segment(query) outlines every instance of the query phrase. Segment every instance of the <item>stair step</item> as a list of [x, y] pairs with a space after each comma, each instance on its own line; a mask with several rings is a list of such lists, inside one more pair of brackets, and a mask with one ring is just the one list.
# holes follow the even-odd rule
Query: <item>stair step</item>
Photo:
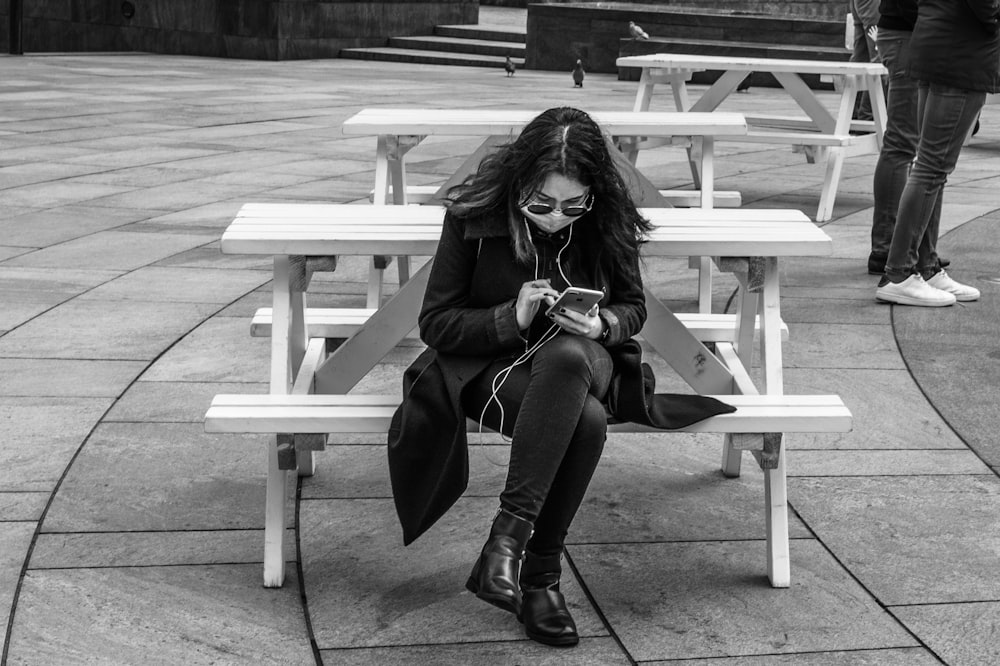
[[470, 54], [503, 58], [507, 56], [525, 58], [525, 45], [512, 42], [502, 42], [477, 39], [471, 39], [436, 36], [405, 36], [389, 38], [388, 47], [405, 49], [434, 51], [451, 53]]
[[[471, 54], [447, 53], [422, 50], [385, 47], [372, 47], [368, 48], [359, 48], [341, 49], [340, 58], [415, 63], [465, 66], [488, 67], [503, 71], [504, 59], [493, 56], [486, 56]], [[522, 68], [524, 64], [524, 58], [511, 57], [517, 68]]]
[[467, 39], [475, 39], [500, 42], [526, 43], [526, 31], [522, 29], [506, 28], [494, 26], [472, 25], [439, 25], [434, 27], [434, 34], [445, 37], [453, 37]]

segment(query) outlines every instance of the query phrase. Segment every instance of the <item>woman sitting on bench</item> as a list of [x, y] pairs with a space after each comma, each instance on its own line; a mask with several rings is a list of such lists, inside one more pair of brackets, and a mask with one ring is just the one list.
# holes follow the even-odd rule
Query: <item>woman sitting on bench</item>
[[[448, 209], [419, 319], [421, 338], [429, 347], [405, 373], [403, 401], [389, 431], [389, 459], [394, 495], [406, 543], [412, 542], [450, 507], [466, 487], [468, 475], [466, 416], [512, 439], [506, 484], [490, 534], [465, 586], [480, 598], [517, 616], [531, 639], [551, 645], [568, 646], [578, 643], [577, 630], [559, 588], [564, 541], [603, 451], [609, 411], [622, 420], [637, 420], [676, 428], [733, 409], [712, 399], [686, 395], [667, 406], [667, 418], [650, 418], [637, 344], [630, 339], [642, 329], [646, 314], [639, 262], [640, 237], [649, 230], [616, 168], [600, 128], [586, 113], [569, 107], [546, 110], [526, 126], [518, 138], [484, 159], [477, 172], [449, 193]], [[568, 287], [600, 291], [598, 304], [575, 310], [571, 303], [548, 309]]]

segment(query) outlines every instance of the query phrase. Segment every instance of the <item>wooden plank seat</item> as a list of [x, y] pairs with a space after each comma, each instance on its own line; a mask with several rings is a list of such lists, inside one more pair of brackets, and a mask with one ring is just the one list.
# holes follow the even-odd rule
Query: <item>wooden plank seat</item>
[[[284, 444], [285, 450], [278, 455], [284, 469], [296, 469], [295, 449], [322, 450], [325, 446], [325, 435], [333, 433], [385, 433], [401, 398], [396, 395], [352, 394], [263, 394], [257, 395], [221, 394], [215, 396], [205, 416], [205, 431], [212, 433], [247, 433], [268, 434], [279, 433], [279, 446]], [[852, 429], [852, 414], [837, 395], [796, 395], [737, 394], [714, 396], [738, 408], [736, 412], [713, 417], [674, 432], [732, 434], [735, 449], [753, 451], [763, 469], [770, 468], [779, 441], [762, 433], [807, 432], [846, 432]], [[648, 427], [630, 423], [609, 424], [609, 432], [661, 432]], [[479, 426], [470, 420], [470, 433]]]
[[[376, 310], [366, 308], [308, 308], [305, 315], [308, 338], [326, 338], [331, 339], [348, 338], [363, 326]], [[736, 322], [736, 314], [690, 313], [675, 313], [677, 317], [696, 338], [703, 342], [735, 342]], [[267, 337], [271, 336], [272, 310], [269, 306], [256, 310], [251, 322], [251, 337]], [[782, 342], [788, 340], [788, 327], [782, 320], [781, 329]], [[418, 338], [416, 327], [407, 334], [407, 338]], [[760, 328], [759, 316], [755, 322], [755, 334]]]

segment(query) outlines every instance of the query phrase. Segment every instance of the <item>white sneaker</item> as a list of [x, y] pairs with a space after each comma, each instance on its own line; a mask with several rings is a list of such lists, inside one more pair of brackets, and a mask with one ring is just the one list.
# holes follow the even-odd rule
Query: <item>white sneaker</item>
[[953, 305], [957, 300], [955, 295], [946, 291], [931, 286], [918, 274], [913, 274], [901, 283], [888, 282], [885, 286], [879, 286], [876, 291], [876, 299], [882, 301], [904, 305], [939, 307]]
[[955, 296], [957, 301], [973, 301], [980, 298], [980, 291], [974, 287], [956, 282], [942, 269], [926, 282], [930, 286], [947, 292]]

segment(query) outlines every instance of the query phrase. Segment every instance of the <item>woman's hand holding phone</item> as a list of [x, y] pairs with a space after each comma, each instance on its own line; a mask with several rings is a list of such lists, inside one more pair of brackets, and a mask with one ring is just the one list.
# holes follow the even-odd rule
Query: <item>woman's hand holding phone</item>
[[601, 337], [604, 325], [599, 316], [599, 309], [598, 302], [603, 296], [603, 292], [572, 287], [564, 291], [548, 310], [547, 315], [563, 329], [568, 332], [595, 340]]
[[515, 313], [519, 329], [524, 330], [529, 327], [543, 301], [548, 308], [560, 294], [551, 287], [549, 280], [541, 279], [524, 283], [519, 291], [515, 306]]

